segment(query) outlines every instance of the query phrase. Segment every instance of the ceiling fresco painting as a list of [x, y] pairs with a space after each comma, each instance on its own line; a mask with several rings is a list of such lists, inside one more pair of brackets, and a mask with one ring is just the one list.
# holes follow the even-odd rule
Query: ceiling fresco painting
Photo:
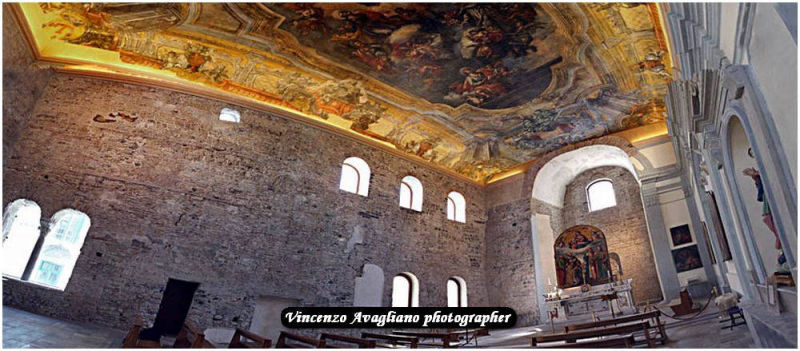
[[553, 29], [548, 16], [535, 4], [377, 4], [373, 5], [351, 4], [276, 4], [267, 6], [286, 18], [279, 28], [292, 34], [302, 45], [314, 48], [329, 59], [342, 61], [377, 79], [434, 103], [445, 103], [454, 107], [465, 103], [479, 107], [493, 109], [511, 107], [530, 101], [546, 89], [552, 78], [550, 67], [562, 61], [559, 53], [552, 50], [539, 51], [534, 42], [555, 45], [547, 39]]
[[40, 48], [83, 46], [114, 57], [113, 61], [99, 54], [73, 54], [53, 58], [114, 68], [136, 69], [143, 74], [168, 76], [254, 99], [335, 124], [481, 182], [547, 152], [568, 144], [666, 120], [663, 100], [671, 65], [655, 4], [547, 4], [406, 4], [378, 3], [270, 4], [62, 3], [32, 3], [18, 5]]

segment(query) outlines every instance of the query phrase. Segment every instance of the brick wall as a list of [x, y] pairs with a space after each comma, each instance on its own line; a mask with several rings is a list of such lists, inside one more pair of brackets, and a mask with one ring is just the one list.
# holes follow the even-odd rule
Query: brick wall
[[[446, 281], [455, 274], [466, 279], [471, 306], [488, 305], [485, 277], [485, 232], [486, 212], [482, 189], [351, 139], [276, 116], [240, 107], [242, 124], [219, 122], [218, 114], [224, 103], [181, 93], [102, 80], [55, 74], [49, 81], [15, 144], [17, 151], [3, 167], [4, 206], [18, 197], [37, 201], [45, 218], [64, 208], [75, 208], [88, 214], [93, 222], [72, 278], [64, 293], [12, 281], [4, 283], [4, 303], [60, 318], [127, 327], [137, 312], [150, 319], [154, 316], [168, 277], [201, 282], [190, 315], [203, 326], [248, 326], [258, 297], [271, 296], [299, 299], [303, 305], [352, 306], [355, 279], [365, 262], [380, 266], [385, 272], [384, 305], [390, 305], [392, 277], [399, 272], [413, 272], [420, 280], [420, 306], [446, 306]], [[338, 190], [341, 162], [350, 155], [365, 159], [373, 170], [368, 198]], [[411, 173], [424, 183], [423, 213], [402, 209], [398, 205], [399, 181]], [[467, 224], [445, 220], [446, 194], [455, 189], [467, 198]], [[92, 118], [119, 112], [135, 117], [136, 121], [95, 122]], [[356, 230], [364, 234], [363, 243], [347, 251], [348, 242]]]
[[[572, 226], [584, 224], [592, 225], [602, 230], [605, 235], [609, 252], [619, 253], [624, 274], [623, 278], [633, 278], [633, 293], [636, 304], [651, 299], [661, 299], [661, 293], [648, 233], [638, 184], [630, 172], [620, 167], [600, 167], [580, 173], [567, 187], [562, 214], [560, 232]], [[591, 182], [602, 178], [608, 178], [613, 182], [617, 206], [589, 213], [585, 189]]]

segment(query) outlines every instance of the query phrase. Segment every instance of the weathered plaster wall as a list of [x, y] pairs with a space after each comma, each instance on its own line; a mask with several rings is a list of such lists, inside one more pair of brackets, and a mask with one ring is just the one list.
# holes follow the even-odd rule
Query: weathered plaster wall
[[[636, 304], [642, 303], [647, 300], [661, 299], [661, 292], [657, 276], [638, 183], [629, 171], [620, 167], [599, 167], [580, 173], [567, 187], [562, 214], [561, 230], [575, 225], [588, 224], [601, 229], [605, 234], [609, 251], [618, 253], [620, 257], [625, 279], [633, 277], [633, 293]], [[585, 189], [592, 181], [606, 177], [613, 182], [617, 206], [589, 213]]]
[[51, 74], [50, 70], [38, 68], [34, 63], [33, 55], [20, 30], [19, 26], [10, 9], [10, 4], [3, 4], [3, 124], [3, 163], [7, 162], [13, 153], [13, 146], [18, 137], [21, 130], [29, 119], [30, 112]]
[[[453, 274], [466, 279], [471, 306], [487, 305], [484, 240], [486, 211], [482, 189], [342, 136], [269, 114], [240, 107], [242, 124], [220, 122], [217, 115], [225, 103], [176, 92], [56, 73], [52, 76], [15, 144], [18, 151], [3, 167], [4, 206], [14, 199], [25, 198], [38, 202], [46, 219], [61, 208], [75, 208], [88, 214], [93, 222], [70, 283], [64, 293], [8, 280], [4, 285], [4, 303], [55, 317], [127, 327], [137, 313], [153, 319], [168, 277], [201, 282], [189, 316], [203, 326], [248, 326], [258, 298], [268, 296], [299, 299], [302, 304], [324, 306], [352, 306], [355, 280], [364, 264], [373, 263], [385, 271], [383, 305], [390, 305], [392, 276], [408, 271], [420, 278], [420, 306], [446, 306], [446, 281]], [[341, 162], [350, 155], [365, 159], [373, 170], [368, 198], [338, 190]], [[411, 173], [423, 182], [425, 198], [422, 213], [398, 207], [399, 179]], [[467, 198], [467, 224], [445, 220], [446, 194], [454, 189]], [[137, 119], [133, 122], [117, 117], [115, 122], [99, 123], [92, 118], [121, 112]], [[357, 230], [363, 235], [363, 242], [347, 252], [348, 241]]]

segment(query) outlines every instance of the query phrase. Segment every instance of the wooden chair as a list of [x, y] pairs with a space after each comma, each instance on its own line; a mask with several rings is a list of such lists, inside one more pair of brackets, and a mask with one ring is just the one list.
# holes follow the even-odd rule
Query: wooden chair
[[665, 323], [661, 322], [660, 319], [661, 312], [657, 310], [653, 311], [605, 320], [567, 325], [564, 327], [565, 332], [569, 332], [586, 329], [599, 328], [649, 320], [652, 322], [651, 327], [659, 336], [659, 340], [664, 345], [668, 340], [665, 330]]
[[134, 321], [133, 325], [126, 336], [123, 342], [122, 348], [160, 348], [161, 345], [157, 341], [145, 340], [140, 340], [139, 336], [142, 329], [143, 322], [141, 316], [137, 316]]
[[142, 318], [139, 316], [137, 316], [134, 321], [133, 325], [126, 336], [123, 341], [122, 348], [136, 348], [138, 340], [139, 334], [141, 332], [142, 324]]
[[196, 327], [190, 321], [185, 321], [182, 327], [176, 337], [173, 347], [176, 348], [214, 348], [213, 344], [206, 340], [205, 341], [205, 336], [203, 331]]
[[[325, 333], [321, 333], [320, 339], [325, 342], [325, 348], [335, 348], [340, 345], [338, 343], [352, 344], [357, 345], [357, 348], [376, 348], [376, 341], [348, 336], [333, 334]], [[348, 348], [352, 348], [353, 345], [342, 345], [343, 347]], [[329, 342], [329, 340], [335, 341], [337, 342]]]
[[376, 347], [387, 348], [418, 348], [418, 338], [411, 336], [396, 335], [392, 334], [388, 335], [363, 332], [361, 335], [362, 338], [369, 339], [375, 339], [379, 342], [376, 342]]
[[325, 348], [325, 341], [301, 335], [294, 334], [282, 331], [279, 337], [275, 347], [278, 348]]
[[[269, 348], [272, 344], [271, 340], [263, 337], [254, 333], [244, 330], [240, 328], [236, 328], [233, 336], [229, 344], [228, 348]], [[242, 342], [242, 338], [246, 339]]]
[[632, 348], [634, 344], [634, 338], [632, 334], [626, 336], [603, 339], [571, 343], [567, 343], [551, 345], [539, 346], [539, 348]]
[[573, 344], [582, 339], [594, 338], [604, 336], [611, 336], [625, 334], [632, 334], [641, 331], [643, 331], [649, 347], [655, 347], [655, 344], [649, 333], [650, 323], [646, 321], [644, 322], [613, 327], [571, 331], [573, 332], [554, 334], [548, 334], [531, 337], [531, 345], [535, 347], [540, 343], [553, 342], [557, 342], [561, 341]]

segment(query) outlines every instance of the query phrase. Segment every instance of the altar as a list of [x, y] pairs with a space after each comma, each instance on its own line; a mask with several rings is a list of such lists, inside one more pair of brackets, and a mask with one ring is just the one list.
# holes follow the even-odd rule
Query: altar
[[566, 321], [575, 321], [592, 320], [596, 316], [606, 316], [611, 319], [613, 314], [615, 316], [638, 313], [631, 292], [632, 278], [624, 280], [590, 286], [582, 292], [581, 287], [577, 287], [561, 290], [557, 293], [548, 294], [546, 301], [547, 307], [551, 314], [554, 322]]

